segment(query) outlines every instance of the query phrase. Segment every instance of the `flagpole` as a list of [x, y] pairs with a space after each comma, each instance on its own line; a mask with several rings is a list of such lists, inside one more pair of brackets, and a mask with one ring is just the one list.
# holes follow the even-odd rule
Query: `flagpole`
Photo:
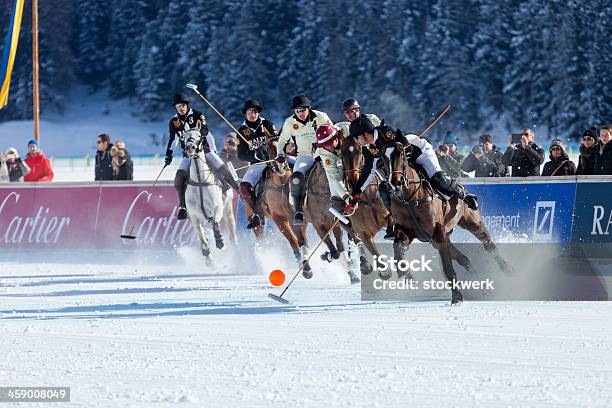
[[32, 0], [32, 21], [33, 43], [33, 108], [34, 130], [34, 137], [36, 141], [40, 141], [39, 128], [39, 123], [40, 119], [39, 114], [39, 64], [38, 41], [38, 0]]

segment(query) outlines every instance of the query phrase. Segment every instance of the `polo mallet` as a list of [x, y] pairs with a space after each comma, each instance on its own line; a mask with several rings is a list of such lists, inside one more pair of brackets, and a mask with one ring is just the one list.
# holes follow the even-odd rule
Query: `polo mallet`
[[276, 161], [276, 159], [270, 159], [272, 160], [261, 161], [256, 163], [243, 166], [235, 169], [237, 171], [245, 169], [254, 165], [255, 164], [257, 164], [268, 163]]
[[[133, 234], [134, 229], [137, 221], [134, 221], [134, 222], [130, 230], [129, 234], [122, 234], [119, 236], [123, 239], [131, 240], [135, 240], [137, 238]], [[151, 189], [152, 191], [155, 187], [160, 177], [164, 170], [164, 169], [169, 165], [165, 164], [159, 173], [157, 177], [152, 185]], [[135, 217], [135, 220], [137, 220], [141, 214], [145, 206], [141, 206], [138, 212], [137, 211], [138, 217]]]
[[269, 293], [268, 296], [270, 298], [284, 304], [288, 304], [290, 302], [288, 300], [283, 298], [283, 296], [300, 273], [320, 246], [324, 241], [330, 234], [334, 229], [340, 221], [348, 223], [348, 219], [345, 217], [351, 217], [357, 209], [354, 207], [353, 211], [345, 216], [341, 214], [337, 211], [330, 207], [329, 211], [334, 215], [338, 214], [341, 217], [337, 217], [333, 224], [326, 234], [322, 237], [317, 245], [307, 258], [305, 262], [302, 262], [302, 265], [285, 288], [280, 295], [276, 295], [272, 293]]
[[428, 132], [446, 113], [450, 110], [451, 106], [450, 104], [446, 106], [446, 107], [437, 117], [424, 131], [419, 134], [419, 137], [423, 137], [427, 131]]
[[206, 98], [199, 92], [197, 85], [193, 84], [185, 84], [186, 87], [193, 90], [202, 100], [207, 103], [214, 112], [218, 114], [233, 131], [252, 149], [252, 143], [243, 137], [242, 135], [232, 123], [227, 120], [223, 114]]

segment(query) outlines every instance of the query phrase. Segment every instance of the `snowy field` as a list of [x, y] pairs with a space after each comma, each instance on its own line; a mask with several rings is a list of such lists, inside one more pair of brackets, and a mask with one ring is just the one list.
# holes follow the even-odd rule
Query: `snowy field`
[[[3, 385], [71, 387], [71, 407], [149, 407], [153, 406], [218, 407], [392, 407], [482, 406], [609, 407], [612, 403], [612, 324], [612, 302], [535, 302], [465, 302], [461, 307], [450, 307], [447, 301], [405, 303], [360, 301], [359, 286], [351, 286], [339, 269], [328, 268], [324, 273], [317, 262], [313, 281], [298, 280], [286, 295], [293, 303], [284, 306], [267, 298], [269, 291], [280, 292], [267, 283], [267, 274], [274, 264], [274, 252], [264, 251], [252, 262], [227, 263], [241, 252], [229, 249], [213, 268], [203, 268], [196, 254], [184, 249], [171, 265], [142, 255], [138, 259], [102, 254], [105, 264], [60, 263], [61, 254], [46, 262], [35, 262], [43, 255], [29, 256], [30, 261], [8, 256], [0, 265], [0, 326], [3, 361], [0, 365], [0, 381]], [[287, 272], [295, 270], [290, 264], [279, 264]], [[44, 406], [31, 403], [10, 406]]]

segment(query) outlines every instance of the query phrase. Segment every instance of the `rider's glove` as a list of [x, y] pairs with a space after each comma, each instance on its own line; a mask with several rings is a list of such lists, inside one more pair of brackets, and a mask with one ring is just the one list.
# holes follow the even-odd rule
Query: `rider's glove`
[[275, 159], [276, 162], [280, 164], [284, 163], [286, 160], [285, 156], [281, 154], [278, 154]]
[[173, 157], [173, 151], [170, 149], [169, 148], [166, 152], [165, 163], [166, 166], [170, 165], [172, 161]]

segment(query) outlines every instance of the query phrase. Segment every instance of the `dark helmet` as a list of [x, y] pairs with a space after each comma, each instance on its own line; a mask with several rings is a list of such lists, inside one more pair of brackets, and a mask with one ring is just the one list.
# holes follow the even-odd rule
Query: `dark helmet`
[[245, 114], [247, 110], [254, 108], [255, 109], [259, 112], [263, 110], [262, 106], [259, 102], [259, 101], [252, 99], [250, 99], [245, 102], [243, 106], [242, 113]]
[[304, 95], [299, 95], [294, 97], [292, 101], [291, 108], [293, 110], [301, 107], [305, 107], [309, 108], [311, 107], [311, 103], [309, 99]]
[[342, 106], [342, 110], [343, 112], [350, 109], [356, 108], [360, 108], [359, 102], [354, 98], [348, 98], [344, 100]]
[[366, 133], [371, 133], [374, 131], [375, 127], [371, 120], [367, 116], [363, 115], [358, 117], [350, 123], [349, 129], [350, 137], [356, 137], [361, 134]]
[[178, 93], [174, 95], [172, 106], [175, 106], [182, 103], [189, 104], [190, 102], [186, 94], [182, 93]]

